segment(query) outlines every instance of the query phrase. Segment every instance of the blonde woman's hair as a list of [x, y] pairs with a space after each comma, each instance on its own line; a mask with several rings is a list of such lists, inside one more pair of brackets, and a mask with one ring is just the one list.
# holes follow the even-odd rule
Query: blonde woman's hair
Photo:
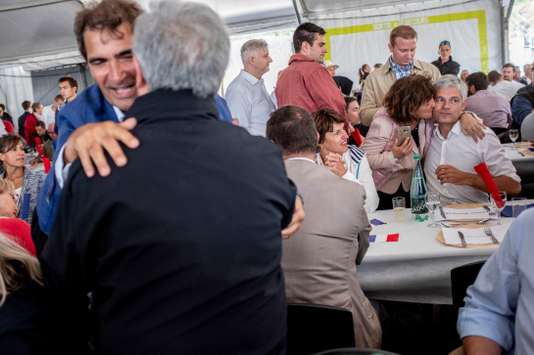
[[42, 285], [42, 276], [40, 266], [37, 259], [33, 256], [24, 248], [16, 242], [3, 234], [0, 234], [0, 306], [4, 303], [8, 294], [20, 288], [27, 281], [32, 280]]

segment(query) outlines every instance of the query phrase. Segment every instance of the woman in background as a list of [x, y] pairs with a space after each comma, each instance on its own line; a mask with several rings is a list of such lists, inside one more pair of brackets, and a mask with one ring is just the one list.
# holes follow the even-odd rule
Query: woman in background
[[365, 210], [369, 213], [375, 211], [379, 203], [378, 196], [372, 176], [370, 167], [364, 152], [356, 146], [347, 144], [348, 136], [344, 128], [345, 120], [332, 110], [326, 109], [317, 111], [313, 116], [319, 136], [319, 144], [320, 150], [317, 156], [317, 163], [325, 166], [335, 174], [343, 178], [360, 184], [364, 187], [366, 195]]
[[31, 224], [32, 213], [36, 205], [39, 192], [46, 175], [41, 167], [26, 166], [26, 154], [23, 148], [24, 147], [22, 139], [17, 136], [6, 135], [0, 138], [0, 159], [4, 172], [2, 177], [12, 184], [15, 201], [17, 205], [17, 217], [22, 219]]

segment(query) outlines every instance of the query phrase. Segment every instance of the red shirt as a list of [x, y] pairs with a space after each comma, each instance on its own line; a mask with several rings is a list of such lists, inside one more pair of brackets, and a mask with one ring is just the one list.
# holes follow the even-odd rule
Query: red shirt
[[290, 105], [298, 106], [312, 113], [324, 108], [328, 108], [337, 112], [341, 117], [345, 118], [345, 102], [342, 94], [331, 76], [327, 71], [324, 66], [316, 62], [312, 59], [302, 54], [294, 54], [289, 61], [289, 66], [283, 70], [277, 82], [275, 91], [278, 107]]
[[38, 137], [37, 130], [36, 132], [37, 118], [32, 114], [28, 114], [25, 119], [24, 126], [24, 138], [26, 141], [28, 145], [35, 146], [35, 142], [34, 141], [35, 137]]

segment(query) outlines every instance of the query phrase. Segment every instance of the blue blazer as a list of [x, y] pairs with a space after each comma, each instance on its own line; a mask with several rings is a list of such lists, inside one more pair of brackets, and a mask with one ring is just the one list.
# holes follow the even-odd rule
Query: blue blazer
[[100, 90], [97, 85], [92, 85], [77, 95], [76, 99], [66, 105], [58, 114], [56, 120], [56, 125], [58, 129], [58, 138], [56, 142], [55, 150], [52, 168], [48, 174], [40, 192], [37, 204], [37, 211], [39, 219], [39, 225], [41, 229], [45, 234], [49, 235], [54, 222], [61, 193], [61, 189], [58, 185], [55, 176], [54, 167], [61, 149], [73, 131], [86, 124], [111, 120], [117, 122], [118, 120], [112, 105], [107, 101]]

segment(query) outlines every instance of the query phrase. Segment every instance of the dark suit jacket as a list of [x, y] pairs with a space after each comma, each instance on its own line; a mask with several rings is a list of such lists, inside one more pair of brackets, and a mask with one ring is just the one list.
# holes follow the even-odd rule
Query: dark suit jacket
[[96, 352], [107, 354], [275, 354], [284, 352], [286, 314], [283, 278], [281, 268], [281, 229], [290, 222], [296, 191], [287, 178], [279, 149], [264, 138], [251, 136], [243, 129], [217, 120], [214, 99], [197, 99], [190, 91], [158, 91], [138, 98], [126, 116], [137, 116], [138, 124], [133, 133], [143, 142], [137, 150], [127, 150], [128, 164], [120, 169], [112, 165], [111, 176], [86, 178], [78, 161], [71, 167], [69, 180], [63, 190], [57, 221], [41, 260], [47, 286], [68, 301], [82, 298], [91, 290], [96, 321], [93, 334]]
[[39, 227], [45, 234], [49, 234], [57, 212], [57, 207], [61, 193], [60, 189], [55, 178], [54, 167], [60, 151], [72, 132], [76, 129], [86, 124], [110, 120], [118, 121], [112, 105], [105, 99], [97, 85], [93, 85], [77, 95], [76, 99], [69, 103], [58, 112], [56, 123], [59, 132], [55, 147], [54, 164], [47, 177], [40, 192], [37, 209], [39, 220]]

